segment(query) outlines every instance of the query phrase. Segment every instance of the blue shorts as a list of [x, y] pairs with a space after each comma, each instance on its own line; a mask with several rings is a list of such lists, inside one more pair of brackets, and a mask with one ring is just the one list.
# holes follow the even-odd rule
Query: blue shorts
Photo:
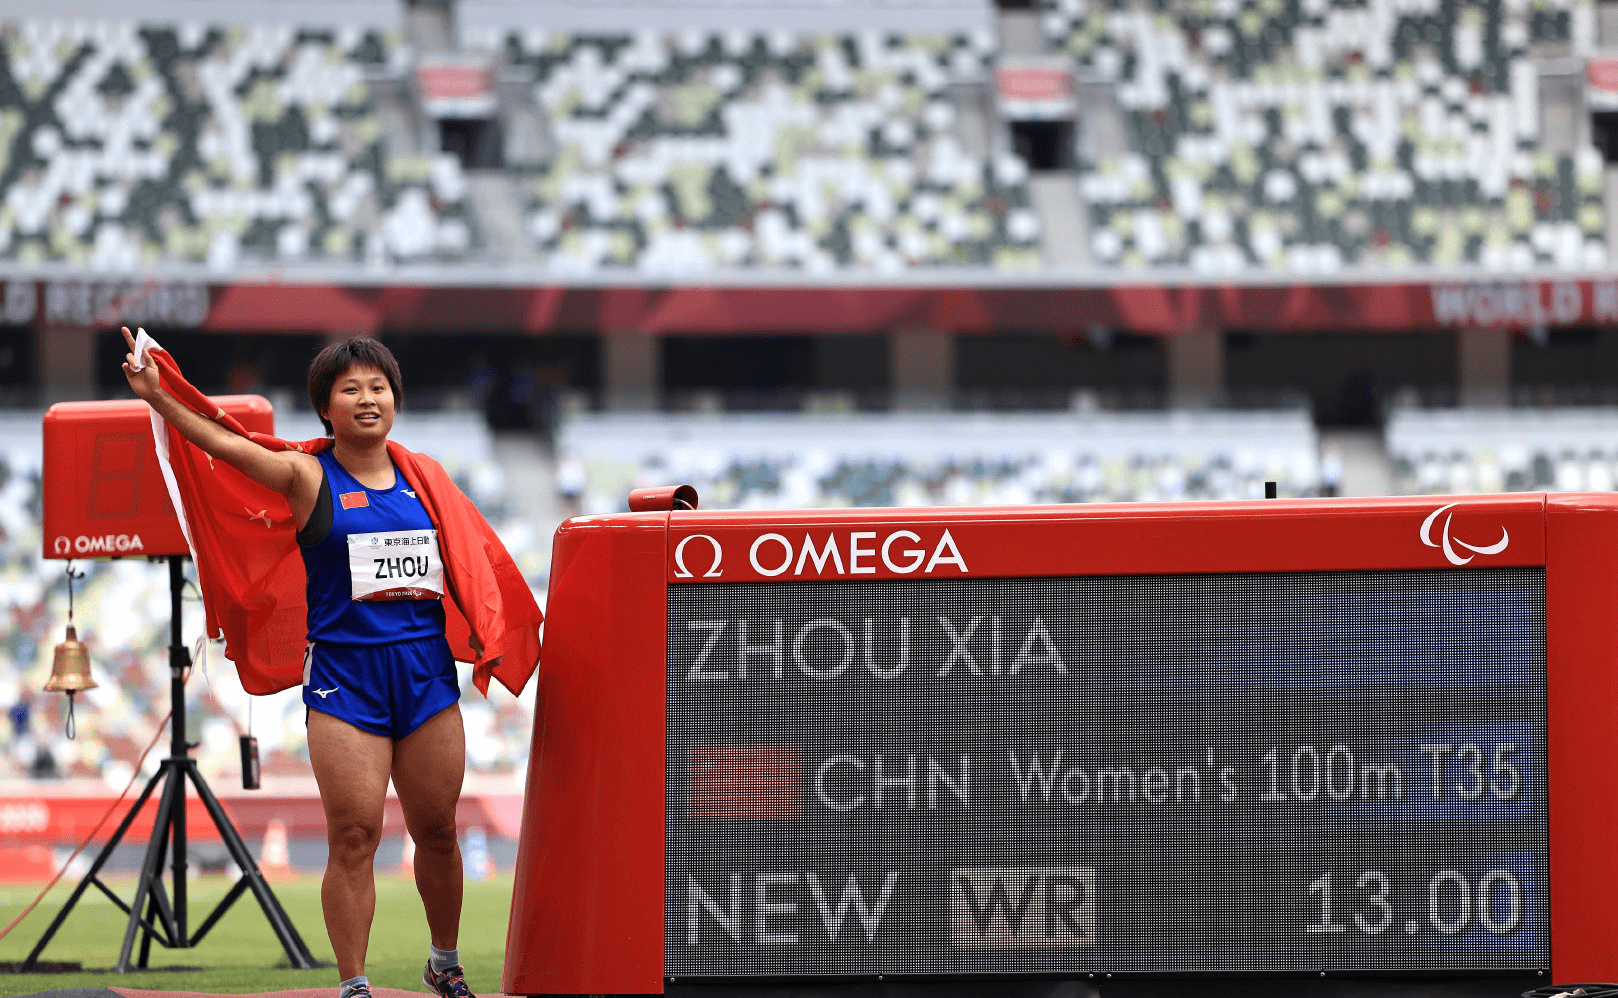
[[460, 693], [453, 656], [444, 635], [433, 636], [378, 645], [347, 645], [310, 641], [305, 653], [303, 699], [307, 707], [338, 718], [366, 732], [398, 741], [408, 736], [429, 719], [459, 700]]

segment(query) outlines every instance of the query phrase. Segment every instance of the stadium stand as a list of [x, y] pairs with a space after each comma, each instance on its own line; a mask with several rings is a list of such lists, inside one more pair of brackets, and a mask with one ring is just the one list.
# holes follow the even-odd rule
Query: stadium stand
[[[1092, 263], [1107, 268], [1181, 267], [1206, 275], [1258, 270], [1323, 276], [1361, 267], [1603, 268], [1607, 257], [1602, 155], [1592, 147], [1542, 144], [1540, 62], [1569, 54], [1583, 0], [1525, 0], [1472, 6], [1425, 0], [1201, 0], [1154, 5], [1124, 0], [1039, 0], [1043, 40], [1122, 115], [1123, 149], [1081, 141], [1078, 175]], [[561, 277], [595, 274], [685, 275], [754, 268], [887, 274], [940, 266], [1022, 271], [1048, 266], [1027, 165], [1011, 152], [1003, 123], [964, 125], [962, 107], [989, 99], [1000, 43], [989, 27], [930, 29], [922, 6], [871, 29], [790, 27], [642, 26], [639, 30], [535, 26], [554, 11], [471, 3], [457, 52], [488, 55], [501, 87], [522, 86], [543, 122], [545, 152], [500, 169], [515, 181], [526, 256]], [[372, 90], [381, 82], [407, 93], [420, 57], [397, 25], [324, 24], [302, 3], [299, 20], [236, 23], [214, 11], [173, 20], [0, 15], [0, 259], [125, 271], [162, 262], [234, 266], [486, 262], [497, 199], [481, 206], [457, 157], [390, 142]]]
[[1478, 410], [1403, 408], [1391, 413], [1386, 430], [1387, 449], [1393, 463], [1396, 491], [1403, 494], [1462, 494], [1513, 491], [1611, 491], [1618, 487], [1618, 408], [1610, 406], [1535, 410], [1519, 409]]
[[955, 505], [1190, 499], [1263, 498], [1265, 480], [1277, 481], [1281, 495], [1312, 495], [1318, 487], [1316, 432], [1305, 410], [1245, 413], [1111, 413], [998, 415], [672, 416], [601, 415], [576, 417], [565, 425], [558, 439], [559, 480], [584, 513], [623, 510], [628, 488], [679, 481], [695, 485], [705, 507], [740, 508]]
[[24, 263], [58, 261], [104, 271], [125, 271], [156, 263], [202, 263], [217, 271], [252, 262], [295, 265], [303, 261], [385, 262], [463, 258], [478, 245], [465, 180], [453, 156], [387, 156], [367, 80], [401, 73], [411, 60], [397, 33], [350, 26], [61, 20], [39, 17], [0, 21], [0, 256]]
[[532, 74], [537, 100], [550, 114], [556, 152], [532, 180], [529, 231], [560, 270], [585, 272], [614, 267], [656, 274], [701, 272], [730, 267], [800, 267], [815, 273], [854, 268], [890, 273], [917, 266], [1038, 267], [1038, 221], [1030, 205], [1024, 163], [1009, 154], [972, 157], [955, 133], [950, 86], [987, 80], [994, 45], [987, 33], [928, 37], [895, 34], [823, 35], [741, 31], [591, 35], [549, 34], [538, 30], [506, 33], [503, 42], [507, 63]]
[[1539, 266], [1597, 270], [1606, 264], [1601, 156], [1591, 147], [1558, 156], [1540, 145], [1538, 72], [1530, 46], [1569, 38], [1571, 1], [1461, 5], [1401, 0], [1308, 0], [1264, 3], [1200, 2], [1153, 7], [1101, 0], [1042, 0], [1041, 23], [1050, 45], [1070, 55], [1079, 78], [1112, 83], [1124, 118], [1129, 148], [1080, 164], [1095, 260], [1124, 268], [1185, 264], [1202, 274], [1261, 269], [1328, 275], [1349, 267], [1476, 264], [1495, 271]]

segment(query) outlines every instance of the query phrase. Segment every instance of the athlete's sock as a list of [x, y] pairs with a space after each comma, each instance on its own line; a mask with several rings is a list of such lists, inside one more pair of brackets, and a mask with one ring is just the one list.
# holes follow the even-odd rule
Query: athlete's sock
[[368, 989], [369, 984], [367, 976], [362, 975], [341, 981], [339, 998], [350, 998], [358, 988], [364, 987]]
[[443, 950], [430, 943], [430, 958], [429, 963], [434, 972], [443, 973], [459, 965], [458, 949]]

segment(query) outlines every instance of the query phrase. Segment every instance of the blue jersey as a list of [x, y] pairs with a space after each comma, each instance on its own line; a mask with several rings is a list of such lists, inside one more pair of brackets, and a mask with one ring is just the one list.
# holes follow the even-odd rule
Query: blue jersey
[[311, 531], [324, 506], [330, 511], [330, 527], [323, 537], [310, 538], [300, 533], [300, 548], [306, 570], [308, 640], [350, 645], [375, 645], [444, 635], [445, 617], [438, 593], [442, 593], [442, 568], [434, 527], [425, 509], [396, 467], [394, 487], [383, 490], [367, 488], [350, 475], [327, 449], [316, 456], [324, 468], [323, 496], [304, 532]]

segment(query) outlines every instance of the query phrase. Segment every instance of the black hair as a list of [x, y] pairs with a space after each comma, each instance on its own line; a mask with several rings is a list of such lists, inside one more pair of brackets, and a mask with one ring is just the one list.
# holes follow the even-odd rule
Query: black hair
[[332, 423], [320, 414], [329, 406], [331, 390], [338, 377], [354, 366], [368, 366], [380, 370], [388, 382], [394, 397], [395, 410], [402, 408], [402, 384], [398, 363], [391, 351], [378, 340], [367, 337], [355, 337], [328, 345], [312, 360], [308, 374], [309, 399], [328, 436], [334, 433]]

